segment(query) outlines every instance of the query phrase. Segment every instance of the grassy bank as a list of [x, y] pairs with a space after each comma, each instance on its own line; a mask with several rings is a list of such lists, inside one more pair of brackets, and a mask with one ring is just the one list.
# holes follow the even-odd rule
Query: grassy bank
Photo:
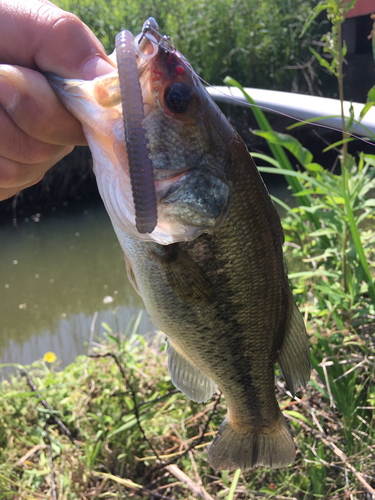
[[250, 498], [353, 498], [367, 500], [375, 487], [374, 466], [375, 431], [372, 409], [375, 405], [373, 332], [368, 324], [357, 332], [321, 327], [318, 318], [307, 323], [312, 342], [313, 376], [308, 388], [292, 400], [280, 376], [276, 377], [276, 386], [280, 405], [293, 433], [298, 449], [296, 461], [291, 467], [279, 470], [260, 469], [241, 474], [232, 497], [230, 491], [234, 473], [213, 471], [206, 463], [206, 449], [226, 413], [225, 402], [216, 395], [207, 405], [194, 404], [173, 387], [167, 372], [163, 338], [158, 335], [150, 345], [136, 334], [136, 324], [132, 333], [109, 332], [103, 325], [106, 339], [103, 343], [90, 345], [90, 355], [81, 357], [62, 371], [57, 371], [58, 363], [42, 360], [27, 368], [19, 368], [19, 374], [0, 385], [0, 484], [1, 498], [27, 499], [52, 498], [54, 493], [58, 499], [127, 498], [140, 495], [145, 498], [193, 499]]

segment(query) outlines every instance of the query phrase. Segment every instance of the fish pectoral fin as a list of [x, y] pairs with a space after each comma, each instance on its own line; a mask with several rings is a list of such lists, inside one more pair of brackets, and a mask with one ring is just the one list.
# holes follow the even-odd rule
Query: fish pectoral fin
[[173, 244], [163, 248], [163, 254], [154, 252], [154, 255], [158, 262], [164, 279], [173, 290], [179, 299], [184, 302], [201, 301], [206, 301], [214, 294], [214, 287], [200, 267], [187, 255], [182, 252], [176, 244]]
[[93, 93], [96, 100], [98, 104], [106, 108], [111, 108], [121, 103], [121, 94], [119, 81], [119, 77], [117, 71], [112, 73], [106, 74], [99, 77], [95, 78], [94, 83]]
[[138, 287], [134, 273], [129, 259], [124, 252], [124, 255], [126, 267], [127, 274], [129, 282], [130, 282], [135, 290], [138, 294], [139, 295], [141, 295]]
[[309, 380], [311, 368], [309, 341], [306, 331], [303, 319], [300, 312], [295, 303], [292, 293], [290, 291], [289, 304], [289, 309], [287, 325], [282, 345], [277, 357], [277, 361], [283, 377], [289, 389], [293, 396], [295, 395], [295, 389], [300, 386], [305, 386]]
[[205, 402], [212, 396], [216, 389], [215, 383], [201, 372], [181, 351], [169, 338], [167, 351], [168, 359], [168, 367], [172, 381], [176, 388], [183, 392], [190, 400], [200, 403]]

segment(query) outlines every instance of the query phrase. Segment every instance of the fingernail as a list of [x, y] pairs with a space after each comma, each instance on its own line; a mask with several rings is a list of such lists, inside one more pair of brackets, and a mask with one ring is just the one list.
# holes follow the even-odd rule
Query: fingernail
[[99, 56], [95, 56], [84, 62], [82, 66], [82, 72], [84, 79], [92, 79], [99, 76], [106, 74], [115, 70], [116, 68], [100, 57]]
[[16, 87], [14, 86], [9, 78], [1, 74], [0, 75], [0, 105], [8, 112], [12, 112], [12, 111], [18, 102], [20, 97], [19, 93]]

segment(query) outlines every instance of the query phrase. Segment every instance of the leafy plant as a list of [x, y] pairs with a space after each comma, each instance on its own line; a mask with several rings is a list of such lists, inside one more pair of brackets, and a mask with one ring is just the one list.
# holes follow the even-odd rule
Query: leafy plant
[[[295, 207], [289, 207], [280, 200], [273, 198], [286, 212], [283, 223], [286, 240], [285, 255], [287, 263], [296, 271], [288, 275], [294, 284], [294, 293], [302, 305], [312, 336], [312, 364], [320, 378], [312, 382], [328, 406], [334, 409], [334, 423], [325, 421], [326, 425], [335, 425], [345, 441], [345, 451], [350, 455], [363, 452], [368, 445], [372, 416], [366, 406], [374, 401], [370, 383], [371, 375], [371, 363], [367, 365], [368, 339], [374, 330], [375, 309], [374, 250], [375, 236], [374, 212], [375, 202], [375, 155], [359, 152], [356, 157], [349, 155], [347, 147], [351, 130], [358, 124], [351, 109], [349, 117], [343, 114], [343, 77], [342, 66], [346, 48], [341, 38], [341, 26], [347, 11], [355, 2], [345, 3], [338, 0], [328, 0], [319, 3], [312, 11], [306, 27], [325, 9], [333, 28], [323, 36], [325, 58], [314, 52], [323, 67], [328, 70], [337, 78], [341, 104], [343, 139], [325, 150], [342, 147], [338, 157], [342, 172], [334, 173], [315, 162], [312, 154], [293, 137], [273, 131], [263, 113], [253, 100], [235, 80], [228, 78], [224, 81], [241, 89], [249, 103], [261, 130], [253, 132], [266, 140], [273, 156], [251, 153], [257, 160], [270, 165], [258, 167], [260, 171], [285, 176], [295, 198]], [[313, 454], [314, 466], [311, 470], [310, 492], [319, 497], [325, 493], [326, 473], [325, 447], [321, 444], [317, 447], [309, 437], [303, 451], [308, 455]], [[368, 101], [360, 114], [361, 119], [375, 102], [374, 88], [369, 91]], [[295, 172], [287, 153], [299, 163], [299, 170]]]
[[[293, 277], [306, 280], [311, 278], [312, 274], [319, 277], [314, 289], [325, 294], [332, 315], [332, 308], [339, 310], [345, 324], [350, 325], [353, 319], [358, 319], [361, 308], [363, 315], [372, 311], [375, 300], [375, 283], [370, 268], [373, 256], [373, 245], [375, 241], [375, 232], [371, 230], [374, 221], [373, 210], [375, 199], [371, 193], [375, 186], [375, 155], [359, 153], [358, 161], [347, 152], [347, 133], [353, 124], [351, 117], [345, 117], [343, 113], [343, 79], [342, 66], [345, 47], [341, 40], [341, 24], [347, 11], [354, 2], [347, 5], [338, 0], [330, 0], [318, 3], [307, 22], [305, 29], [322, 10], [327, 10], [328, 18], [333, 22], [333, 29], [323, 37], [326, 49], [331, 58], [331, 64], [320, 62], [338, 78], [342, 114], [343, 134], [342, 149], [339, 159], [341, 166], [341, 175], [334, 174], [313, 161], [313, 155], [293, 137], [273, 131], [261, 110], [253, 106], [252, 110], [262, 130], [253, 132], [266, 139], [274, 158], [260, 153], [252, 156], [273, 165], [273, 167], [258, 167], [261, 172], [272, 172], [285, 176], [295, 196], [297, 207], [293, 209], [287, 208], [289, 217], [286, 222], [287, 240], [291, 241], [298, 235], [297, 243], [301, 250], [298, 256], [313, 267], [312, 271], [301, 272]], [[293, 155], [305, 171], [295, 172], [283, 148]], [[236, 80], [228, 78], [224, 81], [241, 89], [250, 104], [256, 104]], [[336, 281], [332, 288], [328, 278], [336, 277], [340, 280], [341, 286]], [[372, 102], [373, 88], [369, 94], [369, 103]], [[366, 298], [366, 293], [371, 297], [371, 303]], [[304, 286], [300, 283], [298, 289], [302, 290]], [[360, 232], [360, 226], [367, 229]], [[294, 251], [294, 259], [298, 255]], [[274, 200], [281, 204], [280, 200]]]
[[115, 36], [121, 29], [128, 29], [135, 34], [139, 33], [146, 18], [152, 16], [156, 19], [162, 32], [167, 33], [172, 36], [178, 50], [186, 56], [196, 71], [206, 80], [213, 84], [220, 84], [225, 74], [231, 74], [248, 85], [269, 88], [289, 89], [293, 87], [316, 89], [319, 85], [324, 72], [312, 82], [309, 76], [306, 81], [299, 67], [304, 62], [311, 67], [310, 75], [320, 72], [319, 67], [308, 48], [312, 40], [318, 40], [323, 32], [324, 20], [314, 20], [306, 32], [303, 43], [298, 38], [304, 24], [317, 0], [291, 0], [275, 2], [271, 0], [248, 0], [244, 2], [236, 0], [220, 0], [213, 2], [206, 0], [189, 0], [184, 2], [170, 0], [56, 0], [59, 6], [78, 15], [93, 31], [109, 52], [113, 51]]
[[[52, 498], [52, 471], [58, 499], [115, 497], [129, 498], [134, 491], [147, 497], [152, 494], [180, 500], [192, 500], [198, 498], [166, 469], [161, 468], [155, 453], [164, 461], [175, 460], [179, 471], [196, 483], [200, 482], [212, 499], [239, 499], [245, 496], [255, 497], [260, 494], [266, 499], [279, 498], [320, 498], [334, 489], [333, 499], [338, 500], [354, 486], [352, 478], [348, 486], [341, 464], [336, 468], [337, 457], [322, 441], [314, 426], [312, 413], [326, 428], [331, 440], [349, 455], [351, 464], [368, 478], [372, 473], [374, 462], [371, 451], [375, 444], [374, 426], [370, 411], [358, 407], [372, 402], [374, 375], [370, 362], [375, 353], [373, 347], [363, 345], [362, 358], [353, 348], [351, 358], [346, 359], [330, 337], [314, 346], [313, 364], [320, 376], [314, 375], [311, 385], [295, 400], [288, 395], [280, 378], [276, 379], [280, 405], [285, 416], [290, 422], [299, 451], [296, 462], [287, 468], [278, 470], [261, 468], [246, 472], [213, 471], [208, 465], [205, 449], [211, 441], [226, 412], [225, 405], [219, 403], [204, 435], [203, 430], [216, 402], [201, 406], [191, 402], [173, 388], [167, 370], [165, 354], [155, 345], [146, 344], [134, 331], [135, 318], [126, 335], [111, 331], [103, 324], [107, 339], [91, 350], [91, 357], [81, 356], [62, 371], [55, 371], [56, 365], [38, 361], [30, 367], [24, 367], [38, 388], [37, 392], [31, 391], [25, 378], [15, 377], [0, 384], [0, 491], [4, 498]], [[72, 433], [73, 443], [50, 416], [57, 416]], [[48, 411], [42, 406], [39, 393], [51, 407]], [[197, 448], [186, 455], [187, 447], [199, 442]], [[330, 391], [336, 408], [329, 406]], [[345, 345], [354, 345], [353, 339], [346, 338]], [[49, 457], [48, 445], [51, 453], [52, 469]]]

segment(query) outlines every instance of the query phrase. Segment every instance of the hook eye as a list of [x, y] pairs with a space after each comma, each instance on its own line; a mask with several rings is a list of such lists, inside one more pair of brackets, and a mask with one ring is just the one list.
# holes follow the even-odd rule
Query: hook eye
[[[149, 60], [153, 58], [158, 53], [159, 45], [156, 39], [152, 34], [148, 33], [145, 34], [141, 33], [134, 38], [134, 44], [135, 52], [137, 56], [144, 60]], [[148, 43], [144, 43], [145, 39], [152, 44], [153, 49], [151, 53], [147, 53], [143, 52], [142, 48], [146, 48], [148, 45]]]

